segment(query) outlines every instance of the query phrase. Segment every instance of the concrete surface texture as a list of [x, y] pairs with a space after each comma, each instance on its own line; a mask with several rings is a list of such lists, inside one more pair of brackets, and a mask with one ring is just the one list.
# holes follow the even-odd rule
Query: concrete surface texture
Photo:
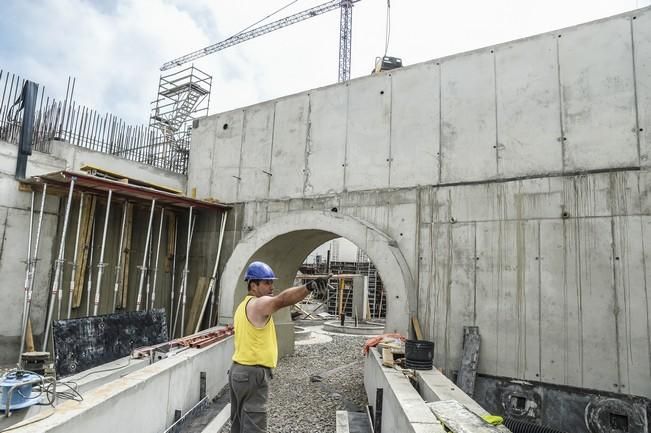
[[231, 211], [220, 305], [221, 318], [227, 322], [243, 292], [242, 271], [251, 259], [267, 260], [280, 275], [279, 286], [288, 286], [301, 260], [317, 245], [341, 235], [365, 250], [377, 267], [387, 291], [387, 330], [407, 331], [410, 315], [417, 313], [425, 338], [435, 341], [435, 364], [449, 371], [459, 368], [463, 325], [478, 325], [482, 334], [479, 373], [651, 397], [650, 339], [648, 282], [651, 238], [650, 163], [651, 139], [651, 8], [647, 8], [607, 19], [383, 73], [200, 119], [193, 132], [187, 189], [196, 188], [198, 197], [240, 203]]

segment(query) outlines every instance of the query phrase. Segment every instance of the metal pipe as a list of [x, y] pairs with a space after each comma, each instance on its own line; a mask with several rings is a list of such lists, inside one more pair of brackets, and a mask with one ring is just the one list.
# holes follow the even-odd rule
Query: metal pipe
[[39, 214], [39, 220], [37, 225], [36, 238], [33, 257], [31, 261], [32, 267], [30, 277], [27, 304], [26, 315], [22, 332], [19, 355], [19, 361], [18, 363], [20, 367], [22, 360], [22, 354], [24, 347], [24, 342], [31, 309], [31, 302], [35, 277], [37, 260], [38, 260], [38, 251], [44, 211], [45, 202], [47, 191], [47, 184], [43, 184], [43, 188], [41, 200], [41, 206]]
[[[184, 290], [186, 279], [187, 273], [184, 266], [184, 270], [182, 273], [182, 277], [179, 289], [179, 297], [177, 303], [177, 308], [175, 314], [173, 329], [172, 331], [174, 336], [176, 333], [176, 326], [178, 322], [178, 317], [179, 313], [182, 309], [182, 305], [184, 305]], [[187, 252], [186, 255], [186, 266], [187, 262], [189, 253], [189, 246], [192, 240], [193, 233], [194, 229], [194, 221], [192, 221], [192, 218], [189, 218], [189, 224], [190, 226], [188, 232], [188, 241], [186, 247]], [[182, 321], [184, 318], [182, 316]], [[180, 332], [183, 333], [183, 331]]]
[[[21, 321], [21, 330], [25, 330], [26, 326], [27, 316], [26, 318], [27, 310], [28, 294], [31, 277], [32, 262], [31, 253], [32, 238], [35, 195], [35, 191], [32, 190], [31, 196], [30, 213], [29, 233], [28, 242], [26, 266], [26, 271], [24, 289], [24, 300]], [[20, 369], [24, 339], [24, 333], [21, 340], [22, 341], [19, 355], [18, 366]]]
[[210, 306], [208, 320], [208, 327], [211, 327], [211, 322], [213, 309], [215, 284], [222, 244], [224, 228], [225, 228], [226, 212], [223, 212], [220, 224], [220, 230], [217, 254], [216, 257], [207, 292], [203, 302], [198, 321], [195, 328], [195, 333], [199, 332], [200, 327], [205, 311], [207, 304], [210, 298]]
[[186, 303], [186, 299], [188, 278], [189, 268], [188, 270], [189, 260], [189, 256], [192, 237], [195, 225], [196, 215], [193, 219], [192, 213], [194, 208], [191, 206], [189, 211], [188, 238], [186, 249], [186, 255], [184, 269], [183, 271], [184, 275], [183, 284], [182, 299], [181, 322], [181, 336], [185, 335], [184, 334], [184, 328], [185, 320], [184, 322]]
[[69, 292], [67, 312], [67, 319], [70, 319], [72, 303], [73, 296], [75, 285], [76, 274], [77, 266], [77, 260], [79, 241], [83, 207], [84, 197], [83, 191], [80, 196], [79, 208], [77, 225], [76, 232], [74, 252], [73, 263], [72, 261], [71, 277], [69, 287]]
[[169, 319], [168, 324], [168, 334], [170, 334], [172, 330], [172, 320], [174, 309], [174, 293], [175, 283], [176, 261], [177, 244], [178, 224], [178, 220], [176, 217], [175, 220], [174, 237], [173, 246], [172, 267], [171, 282], [171, 286], [170, 297], [171, 297], [169, 314], [168, 315]]
[[152, 201], [149, 220], [147, 232], [145, 248], [144, 249], [142, 266], [140, 268], [140, 276], [138, 292], [136, 306], [136, 311], [140, 311], [140, 307], [142, 299], [142, 290], [144, 282], [145, 273], [147, 269], [146, 267], [147, 261], [147, 257], [149, 246], [149, 242], [151, 231], [156, 200], [152, 198]]
[[112, 312], [114, 313], [116, 309], [117, 297], [122, 277], [121, 267], [123, 252], [122, 250], [123, 246], [124, 234], [125, 230], [127, 213], [128, 207], [128, 202], [125, 200], [123, 207], [123, 212], [122, 216], [120, 238], [119, 242], [118, 255], [117, 262], [115, 270], [115, 280], [113, 297], [112, 308]]
[[156, 257], [154, 265], [154, 272], [153, 277], [152, 292], [151, 305], [150, 309], [153, 309], [154, 307], [156, 292], [156, 286], [158, 269], [158, 265], [160, 253], [160, 249], [162, 234], [163, 225], [164, 217], [164, 208], [161, 208], [159, 231], [157, 245]]
[[111, 203], [112, 195], [112, 191], [113, 190], [109, 189], [108, 194], [105, 217], [102, 240], [100, 251], [100, 256], [99, 261], [97, 266], [98, 268], [95, 297], [94, 304], [93, 315], [97, 315], [98, 313], [100, 299], [101, 283], [105, 265], [104, 261], [105, 245], [109, 220]]
[[70, 183], [67, 203], [64, 216], [64, 220], [58, 255], [55, 265], [54, 279], [51, 294], [47, 317], [45, 324], [45, 335], [42, 344], [42, 351], [45, 352], [48, 345], [49, 329], [52, 318], [55, 300], [57, 298], [59, 290], [60, 279], [63, 269], [65, 246], [65, 241], [71, 206], [76, 178], [72, 176]]
[[90, 248], [87, 262], [87, 270], [88, 274], [87, 283], [86, 316], [90, 316], [90, 300], [92, 293], [92, 263], [94, 252], [95, 228], [94, 230], [95, 220], [95, 216], [93, 212], [93, 220], [91, 226], [91, 237]]

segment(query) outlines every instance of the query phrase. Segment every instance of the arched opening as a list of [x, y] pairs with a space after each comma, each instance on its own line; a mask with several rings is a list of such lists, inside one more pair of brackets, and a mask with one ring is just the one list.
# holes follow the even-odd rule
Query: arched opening
[[[220, 294], [219, 311], [221, 323], [232, 323], [233, 312], [240, 300], [245, 296], [246, 286], [243, 280], [245, 270], [248, 263], [253, 260], [261, 260], [271, 265], [278, 277], [276, 287], [283, 289], [292, 286], [297, 273], [306, 256], [320, 245], [330, 240], [340, 237], [346, 238], [365, 251], [370, 259], [375, 265], [384, 283], [387, 301], [385, 332], [399, 332], [406, 336], [409, 328], [409, 319], [415, 310], [415, 287], [412, 276], [402, 253], [398, 247], [397, 242], [375, 227], [357, 218], [333, 212], [311, 211], [303, 211], [289, 214], [272, 220], [245, 235], [238, 243], [226, 264], [220, 282]], [[293, 347], [293, 327], [288, 312], [285, 308], [275, 319], [281, 352], [291, 352]]]
[[[296, 277], [296, 284], [303, 284], [311, 279], [326, 276], [331, 276], [325, 289], [312, 294], [292, 309], [292, 319], [308, 326], [318, 324], [319, 320], [327, 320], [326, 329], [335, 332], [351, 332], [357, 334], [375, 334], [383, 331], [386, 312], [386, 299], [382, 279], [366, 252], [345, 238], [336, 238], [319, 246], [307, 256], [302, 264]], [[345, 315], [345, 326], [341, 324], [341, 315]], [[337, 325], [332, 320], [338, 320]]]

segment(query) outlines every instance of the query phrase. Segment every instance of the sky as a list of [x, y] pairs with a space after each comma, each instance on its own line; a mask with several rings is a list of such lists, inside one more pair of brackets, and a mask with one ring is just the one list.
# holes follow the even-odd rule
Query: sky
[[[323, 0], [2, 0], [0, 14], [0, 68], [45, 85], [47, 95], [64, 99], [68, 76], [76, 77], [75, 99], [104, 113], [109, 112], [135, 124], [148, 123], [150, 103], [156, 96], [161, 64], [225, 39], [284, 6], [290, 6], [261, 24], [322, 4]], [[650, 5], [651, 0], [467, 0], [463, 1], [391, 0], [388, 55], [402, 58], [403, 64], [409, 65], [598, 19]], [[195, 61], [194, 65], [213, 77], [210, 113], [218, 113], [337, 82], [339, 38], [339, 11], [335, 10], [262, 36]], [[376, 57], [385, 54], [387, 0], [359, 0], [353, 10], [352, 55], [352, 78], [369, 75]]]

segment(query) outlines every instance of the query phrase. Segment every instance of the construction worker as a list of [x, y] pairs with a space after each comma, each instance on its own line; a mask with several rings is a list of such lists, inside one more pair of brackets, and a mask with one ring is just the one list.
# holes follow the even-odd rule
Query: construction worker
[[229, 372], [229, 379], [231, 402], [231, 433], [260, 433], [267, 432], [267, 405], [269, 381], [272, 377], [272, 369], [276, 367], [278, 355], [276, 334], [272, 314], [282, 308], [295, 304], [303, 299], [314, 290], [325, 290], [328, 278], [319, 278], [304, 285], [289, 288], [273, 296], [273, 282], [277, 279], [270, 266], [263, 262], [255, 261], [248, 266], [244, 279], [247, 283], [248, 293], [237, 308], [234, 317], [234, 327], [235, 331], [233, 363]]

